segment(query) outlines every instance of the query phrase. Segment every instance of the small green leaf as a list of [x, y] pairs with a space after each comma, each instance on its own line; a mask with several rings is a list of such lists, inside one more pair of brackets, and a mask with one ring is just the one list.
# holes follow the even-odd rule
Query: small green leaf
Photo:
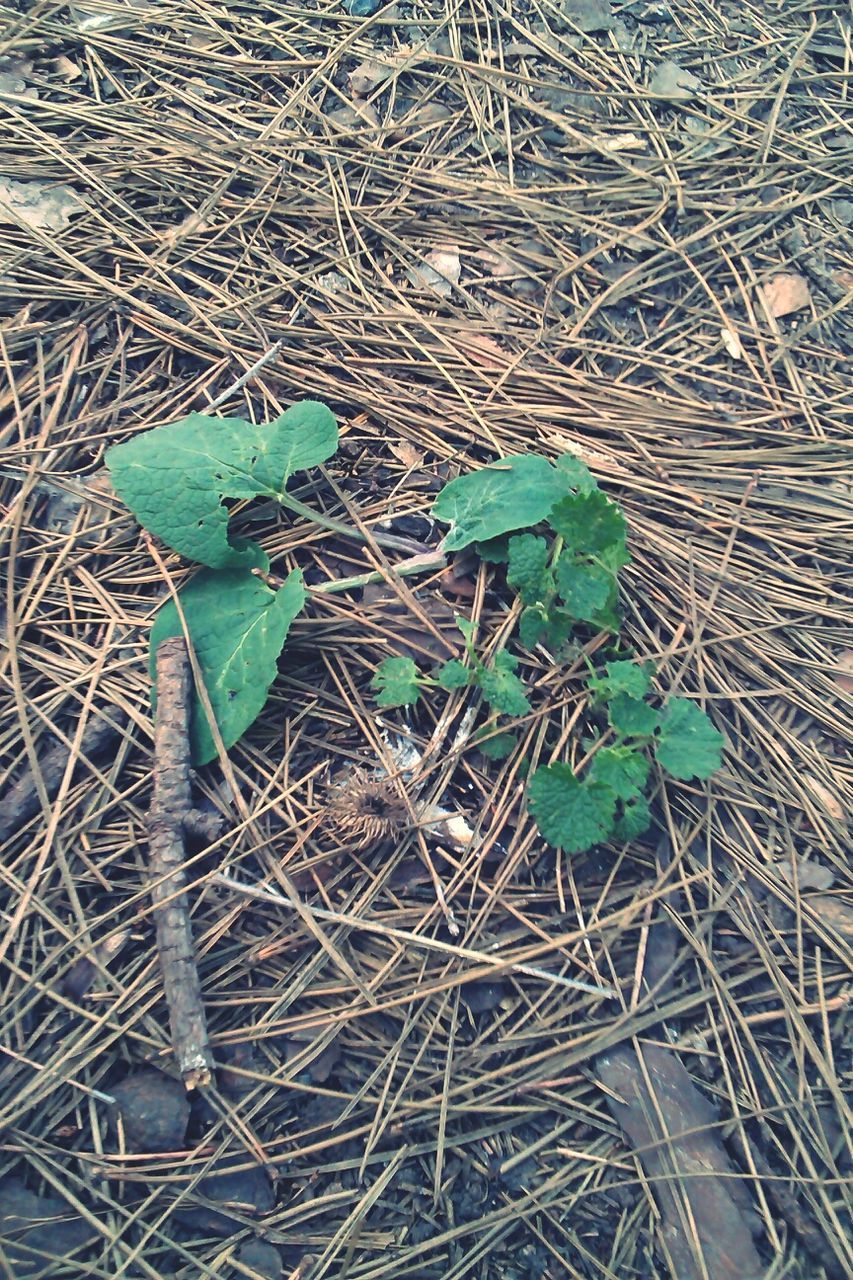
[[443, 689], [449, 691], [466, 687], [472, 682], [473, 674], [472, 670], [464, 665], [458, 660], [452, 659], [443, 664], [434, 674], [435, 682]]
[[639, 664], [626, 660], [608, 662], [605, 666], [605, 676], [591, 677], [587, 683], [597, 702], [608, 700], [621, 693], [625, 693], [636, 699], [642, 699], [649, 691], [651, 683], [649, 664]]
[[537, 770], [530, 780], [528, 793], [530, 809], [545, 840], [550, 844], [570, 852], [584, 852], [607, 838], [612, 829], [616, 806], [616, 796], [610, 788], [599, 783], [577, 780], [568, 764], [558, 763]]
[[478, 671], [477, 679], [485, 699], [494, 710], [512, 716], [522, 716], [527, 714], [531, 709], [524, 690], [523, 682], [513, 673], [519, 661], [503, 649], [496, 654], [491, 668]]
[[594, 564], [579, 560], [570, 550], [561, 554], [556, 567], [556, 581], [558, 590], [570, 614], [580, 621], [593, 622], [608, 605], [614, 590], [614, 580], [606, 570]]
[[721, 755], [725, 742], [724, 736], [694, 702], [683, 698], [673, 698], [662, 712], [655, 752], [658, 763], [677, 779], [684, 780], [709, 778], [721, 766]]
[[572, 454], [566, 453], [557, 458], [555, 465], [558, 472], [565, 477], [571, 488], [582, 494], [590, 493], [598, 488], [597, 483], [587, 467], [579, 458]]
[[548, 614], [546, 630], [544, 638], [544, 644], [550, 651], [555, 653], [565, 645], [572, 632], [575, 620], [567, 610], [559, 608], [552, 607]]
[[607, 710], [609, 723], [615, 732], [626, 737], [650, 737], [659, 723], [659, 712], [644, 701], [634, 698], [626, 693], [618, 693], [609, 701]]
[[503, 459], [451, 481], [439, 494], [432, 508], [433, 518], [451, 526], [442, 544], [445, 551], [459, 550], [473, 543], [491, 540], [504, 533], [533, 526], [545, 518], [569, 487], [568, 481], [544, 458], [534, 454]]
[[641, 794], [647, 782], [649, 770], [649, 762], [646, 756], [627, 746], [601, 748], [593, 758], [588, 775], [590, 781], [608, 786], [621, 801], [631, 801]]
[[[225, 747], [231, 747], [260, 714], [277, 671], [277, 660], [293, 619], [302, 609], [306, 595], [299, 570], [291, 573], [279, 590], [273, 591], [247, 570], [200, 571], [179, 595], [194, 651]], [[193, 764], [201, 765], [215, 758], [217, 751], [201, 701], [195, 693], [191, 710], [190, 739]], [[156, 687], [156, 649], [164, 639], [183, 634], [176, 607], [170, 600], [158, 611], [150, 635], [149, 667]]]
[[469, 644], [473, 642], [473, 638], [476, 631], [476, 623], [472, 620], [466, 618], [461, 615], [454, 615], [454, 621], [465, 641]]
[[498, 564], [507, 562], [509, 557], [508, 542], [508, 535], [503, 535], [484, 541], [474, 542], [475, 550], [480, 559], [488, 563]]
[[651, 821], [651, 815], [648, 803], [645, 797], [641, 795], [631, 802], [624, 805], [621, 815], [617, 818], [614, 828], [613, 834], [616, 839], [623, 841], [628, 841], [636, 838], [648, 831]]
[[553, 591], [553, 579], [548, 567], [549, 548], [546, 539], [529, 534], [511, 536], [508, 545], [509, 560], [507, 571], [507, 583], [518, 591], [523, 602], [529, 606], [546, 599]]
[[523, 645], [528, 649], [532, 649], [543, 639], [547, 629], [548, 616], [544, 608], [540, 605], [534, 605], [524, 609], [521, 615], [519, 623], [519, 637]]
[[590, 493], [569, 495], [555, 505], [549, 516], [549, 522], [556, 532], [562, 536], [568, 548], [577, 553], [597, 555], [616, 545], [624, 545], [626, 536], [625, 518], [620, 508], [612, 502], [598, 489]]
[[376, 693], [376, 702], [380, 707], [393, 707], [416, 704], [420, 693], [420, 673], [414, 661], [407, 657], [388, 657], [380, 663], [371, 680], [371, 686]]
[[479, 750], [490, 760], [499, 761], [508, 757], [517, 746], [517, 738], [515, 734], [508, 732], [496, 733], [482, 739], [476, 738], [475, 742]]

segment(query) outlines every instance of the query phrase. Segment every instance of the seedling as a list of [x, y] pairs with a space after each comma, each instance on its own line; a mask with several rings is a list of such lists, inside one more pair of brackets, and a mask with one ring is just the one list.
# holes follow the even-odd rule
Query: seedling
[[[563, 455], [554, 465], [536, 455], [508, 458], [454, 480], [437, 496], [432, 515], [451, 526], [443, 547], [455, 551], [473, 545], [485, 561], [506, 566], [506, 583], [517, 592], [521, 606], [518, 635], [525, 649], [540, 645], [557, 654], [575, 630], [618, 632], [618, 573], [629, 561], [624, 513], [600, 489], [586, 466], [572, 455]], [[566, 761], [539, 768], [530, 778], [528, 796], [531, 813], [546, 841], [569, 852], [582, 852], [607, 839], [631, 840], [644, 832], [651, 821], [646, 792], [650, 770], [650, 750], [661, 767], [678, 779], [707, 778], [720, 766], [724, 737], [690, 699], [673, 698], [661, 709], [650, 701], [651, 676], [647, 666], [624, 660], [606, 663], [603, 674], [591, 674], [588, 685], [592, 709], [608, 726], [589, 746], [588, 763], [580, 777]], [[428, 678], [408, 659], [386, 659], [373, 678], [381, 705], [412, 705], [426, 688], [477, 685], [494, 710], [515, 716], [527, 714], [531, 707], [516, 671], [517, 660], [504, 650], [497, 652], [487, 669], [472, 649], [470, 632], [461, 621], [470, 666], [450, 661]], [[515, 748], [512, 734], [493, 734], [492, 758], [501, 758]]]

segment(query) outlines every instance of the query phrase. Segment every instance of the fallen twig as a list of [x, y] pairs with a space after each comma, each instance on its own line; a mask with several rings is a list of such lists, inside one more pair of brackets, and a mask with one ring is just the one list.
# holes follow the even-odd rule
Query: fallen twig
[[157, 651], [157, 707], [155, 721], [155, 754], [152, 805], [149, 814], [149, 861], [158, 951], [169, 1012], [172, 1046], [187, 1090], [210, 1083], [213, 1065], [194, 950], [188, 903], [184, 888], [184, 833], [204, 826], [200, 815], [193, 810], [190, 785], [188, 728], [191, 685], [188, 651], [182, 636], [163, 640]]
[[[0, 818], [0, 843], [4, 842], [39, 810], [41, 802], [33, 771], [28, 767], [9, 788], [3, 797]], [[94, 717], [83, 732], [79, 750], [79, 761], [100, 756], [121, 730], [126, 722], [125, 714], [112, 710], [110, 719]], [[39, 761], [39, 773], [47, 799], [52, 800], [58, 791], [67, 768], [70, 752], [68, 746], [61, 740], [47, 749]]]

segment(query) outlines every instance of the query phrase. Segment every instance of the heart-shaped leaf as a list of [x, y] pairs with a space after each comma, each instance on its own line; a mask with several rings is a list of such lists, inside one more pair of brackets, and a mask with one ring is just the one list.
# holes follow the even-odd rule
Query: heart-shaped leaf
[[228, 537], [229, 512], [223, 504], [224, 498], [280, 497], [293, 473], [326, 461], [337, 449], [338, 435], [333, 413], [320, 402], [304, 400], [267, 425], [256, 425], [239, 418], [216, 418], [194, 413], [176, 423], [154, 428], [108, 450], [106, 458], [114, 488], [144, 528], [185, 556], [214, 568], [256, 564], [251, 548], [233, 546]]

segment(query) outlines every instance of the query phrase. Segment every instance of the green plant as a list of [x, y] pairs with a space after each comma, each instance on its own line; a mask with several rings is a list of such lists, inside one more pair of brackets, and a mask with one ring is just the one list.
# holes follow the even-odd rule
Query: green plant
[[487, 704], [496, 712], [514, 716], [526, 715], [531, 709], [521, 680], [515, 673], [519, 660], [505, 650], [499, 650], [488, 665], [478, 656], [473, 642], [474, 624], [457, 615], [456, 623], [463, 635], [469, 666], [454, 658], [434, 669], [432, 675], [425, 675], [410, 657], [388, 657], [380, 663], [371, 680], [378, 706], [393, 707], [416, 704], [425, 689], [440, 688], [449, 691], [472, 686], [479, 688]]
[[[292, 572], [278, 590], [271, 590], [257, 575], [269, 572], [269, 560], [258, 543], [230, 537], [227, 499], [273, 498], [285, 507], [322, 524], [333, 524], [285, 492], [291, 475], [329, 459], [337, 449], [338, 432], [331, 410], [317, 402], [304, 400], [262, 427], [240, 419], [192, 414], [178, 422], [149, 430], [109, 450], [106, 459], [114, 488], [145, 529], [188, 558], [207, 566], [179, 594], [179, 607], [171, 600], [159, 610], [150, 635], [150, 669], [156, 684], [156, 650], [162, 639], [183, 633], [182, 614], [224, 745], [230, 747], [261, 712], [276, 672], [276, 663], [292, 622], [307, 598], [299, 570]], [[191, 721], [192, 762], [202, 765], [216, 756], [216, 744], [202, 702], [195, 693]]]
[[[473, 545], [485, 561], [506, 566], [506, 583], [519, 594], [519, 639], [527, 649], [542, 644], [556, 653], [577, 627], [613, 632], [619, 630], [618, 573], [629, 561], [625, 515], [599, 488], [585, 464], [566, 454], [553, 464], [536, 455], [508, 458], [453, 480], [437, 497], [432, 515], [451, 526], [443, 544], [450, 551]], [[650, 701], [651, 676], [648, 667], [629, 660], [607, 662], [602, 673], [590, 675], [588, 686], [593, 716], [606, 719], [607, 729], [587, 745], [587, 763], [580, 777], [566, 761], [539, 768], [529, 779], [529, 808], [548, 843], [578, 853], [608, 838], [627, 840], [644, 833], [651, 819], [646, 793], [650, 770], [650, 751], [662, 768], [678, 779], [708, 778], [720, 765], [724, 738], [693, 701], [673, 697], [660, 709]], [[487, 670], [472, 649], [470, 633], [462, 623], [471, 666], [452, 661], [426, 678], [409, 659], [389, 659], [373, 677], [382, 705], [414, 704], [423, 688], [478, 685], [495, 711], [523, 715], [530, 707], [512, 655], [500, 650]], [[514, 748], [512, 735], [490, 733], [493, 758], [501, 758]]]

